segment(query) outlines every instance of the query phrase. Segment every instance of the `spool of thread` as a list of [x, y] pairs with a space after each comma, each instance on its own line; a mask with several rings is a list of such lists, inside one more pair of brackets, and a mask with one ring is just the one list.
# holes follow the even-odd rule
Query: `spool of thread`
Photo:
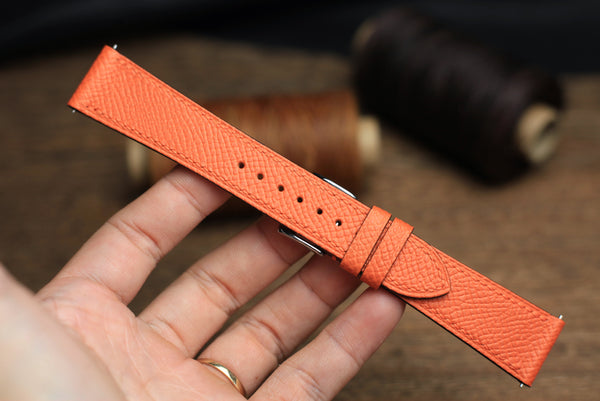
[[361, 108], [380, 117], [399, 130], [443, 154], [488, 182], [504, 182], [549, 159], [555, 151], [558, 138], [556, 124], [563, 105], [562, 89], [556, 78], [536, 68], [524, 65], [494, 50], [446, 28], [439, 23], [409, 9], [401, 8], [386, 12], [364, 24], [357, 32], [354, 43], [354, 83]]
[[[238, 99], [226, 99], [201, 103], [203, 107], [232, 125], [306, 169], [318, 173], [355, 192], [360, 191], [365, 169], [374, 164], [378, 158], [380, 145], [380, 133], [378, 121], [374, 117], [359, 116], [356, 98], [349, 90], [329, 93], [300, 95], [277, 95]], [[174, 167], [175, 163], [169, 159], [141, 145], [131, 141], [128, 145], [127, 152], [128, 169], [133, 182], [138, 185], [145, 185], [155, 182]]]

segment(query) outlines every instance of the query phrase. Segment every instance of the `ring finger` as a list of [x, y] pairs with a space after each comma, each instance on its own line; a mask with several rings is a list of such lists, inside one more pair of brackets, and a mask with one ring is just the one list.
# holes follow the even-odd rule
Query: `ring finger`
[[308, 345], [281, 364], [257, 391], [253, 395], [252, 400], [268, 400], [279, 399], [283, 393], [286, 399], [319, 400], [331, 400], [359, 370], [391, 333], [403, 314], [405, 303], [387, 291], [368, 289], [332, 322], [312, 341]]
[[336, 307], [348, 297], [360, 285], [358, 280], [338, 267], [337, 264], [325, 258], [313, 257], [297, 274], [235, 322], [227, 331], [217, 338], [203, 351], [200, 357], [218, 361], [233, 371], [244, 385], [249, 394], [255, 391], [268, 375], [323, 323]]

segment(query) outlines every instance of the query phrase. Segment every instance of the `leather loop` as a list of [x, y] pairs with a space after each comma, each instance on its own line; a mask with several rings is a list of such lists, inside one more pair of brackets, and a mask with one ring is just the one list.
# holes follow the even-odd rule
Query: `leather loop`
[[[379, 288], [384, 280], [397, 257], [401, 252], [408, 238], [412, 234], [413, 227], [399, 219], [395, 218], [391, 223], [379, 241], [371, 259], [367, 263], [361, 275], [361, 280], [374, 288]], [[428, 287], [427, 276], [429, 275], [425, 274], [420, 279], [422, 286]], [[427, 270], [428, 268], [423, 265], [416, 268]], [[420, 281], [417, 277], [415, 281]]]
[[356, 277], [360, 277], [364, 269], [365, 265], [370, 258], [380, 237], [390, 222], [391, 214], [383, 209], [374, 206], [371, 209], [350, 245], [343, 258], [340, 264], [341, 267]]

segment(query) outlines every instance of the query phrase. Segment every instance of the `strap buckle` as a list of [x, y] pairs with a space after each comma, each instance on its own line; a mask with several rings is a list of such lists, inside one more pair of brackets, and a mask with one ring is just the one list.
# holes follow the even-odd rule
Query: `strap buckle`
[[[292, 239], [301, 244], [316, 254], [322, 256], [329, 256], [330, 254], [321, 247], [308, 240], [294, 231], [282, 224], [280, 224], [278, 231], [282, 234], [287, 236]], [[347, 195], [355, 199], [357, 198], [354, 194], [345, 188], [338, 184], [332, 180], [320, 175], [316, 173], [312, 173], [321, 179], [335, 188], [341, 191]]]

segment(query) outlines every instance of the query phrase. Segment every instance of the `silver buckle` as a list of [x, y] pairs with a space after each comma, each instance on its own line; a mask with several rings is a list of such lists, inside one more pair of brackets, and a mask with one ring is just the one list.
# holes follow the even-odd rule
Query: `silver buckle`
[[[280, 224], [278, 231], [292, 239], [301, 244], [316, 254], [323, 256], [330, 255], [329, 253], [319, 246], [308, 240], [282, 224]], [[345, 194], [355, 199], [357, 198], [353, 193], [331, 180], [316, 173], [312, 173], [318, 177], [335, 188], [341, 191]]]

